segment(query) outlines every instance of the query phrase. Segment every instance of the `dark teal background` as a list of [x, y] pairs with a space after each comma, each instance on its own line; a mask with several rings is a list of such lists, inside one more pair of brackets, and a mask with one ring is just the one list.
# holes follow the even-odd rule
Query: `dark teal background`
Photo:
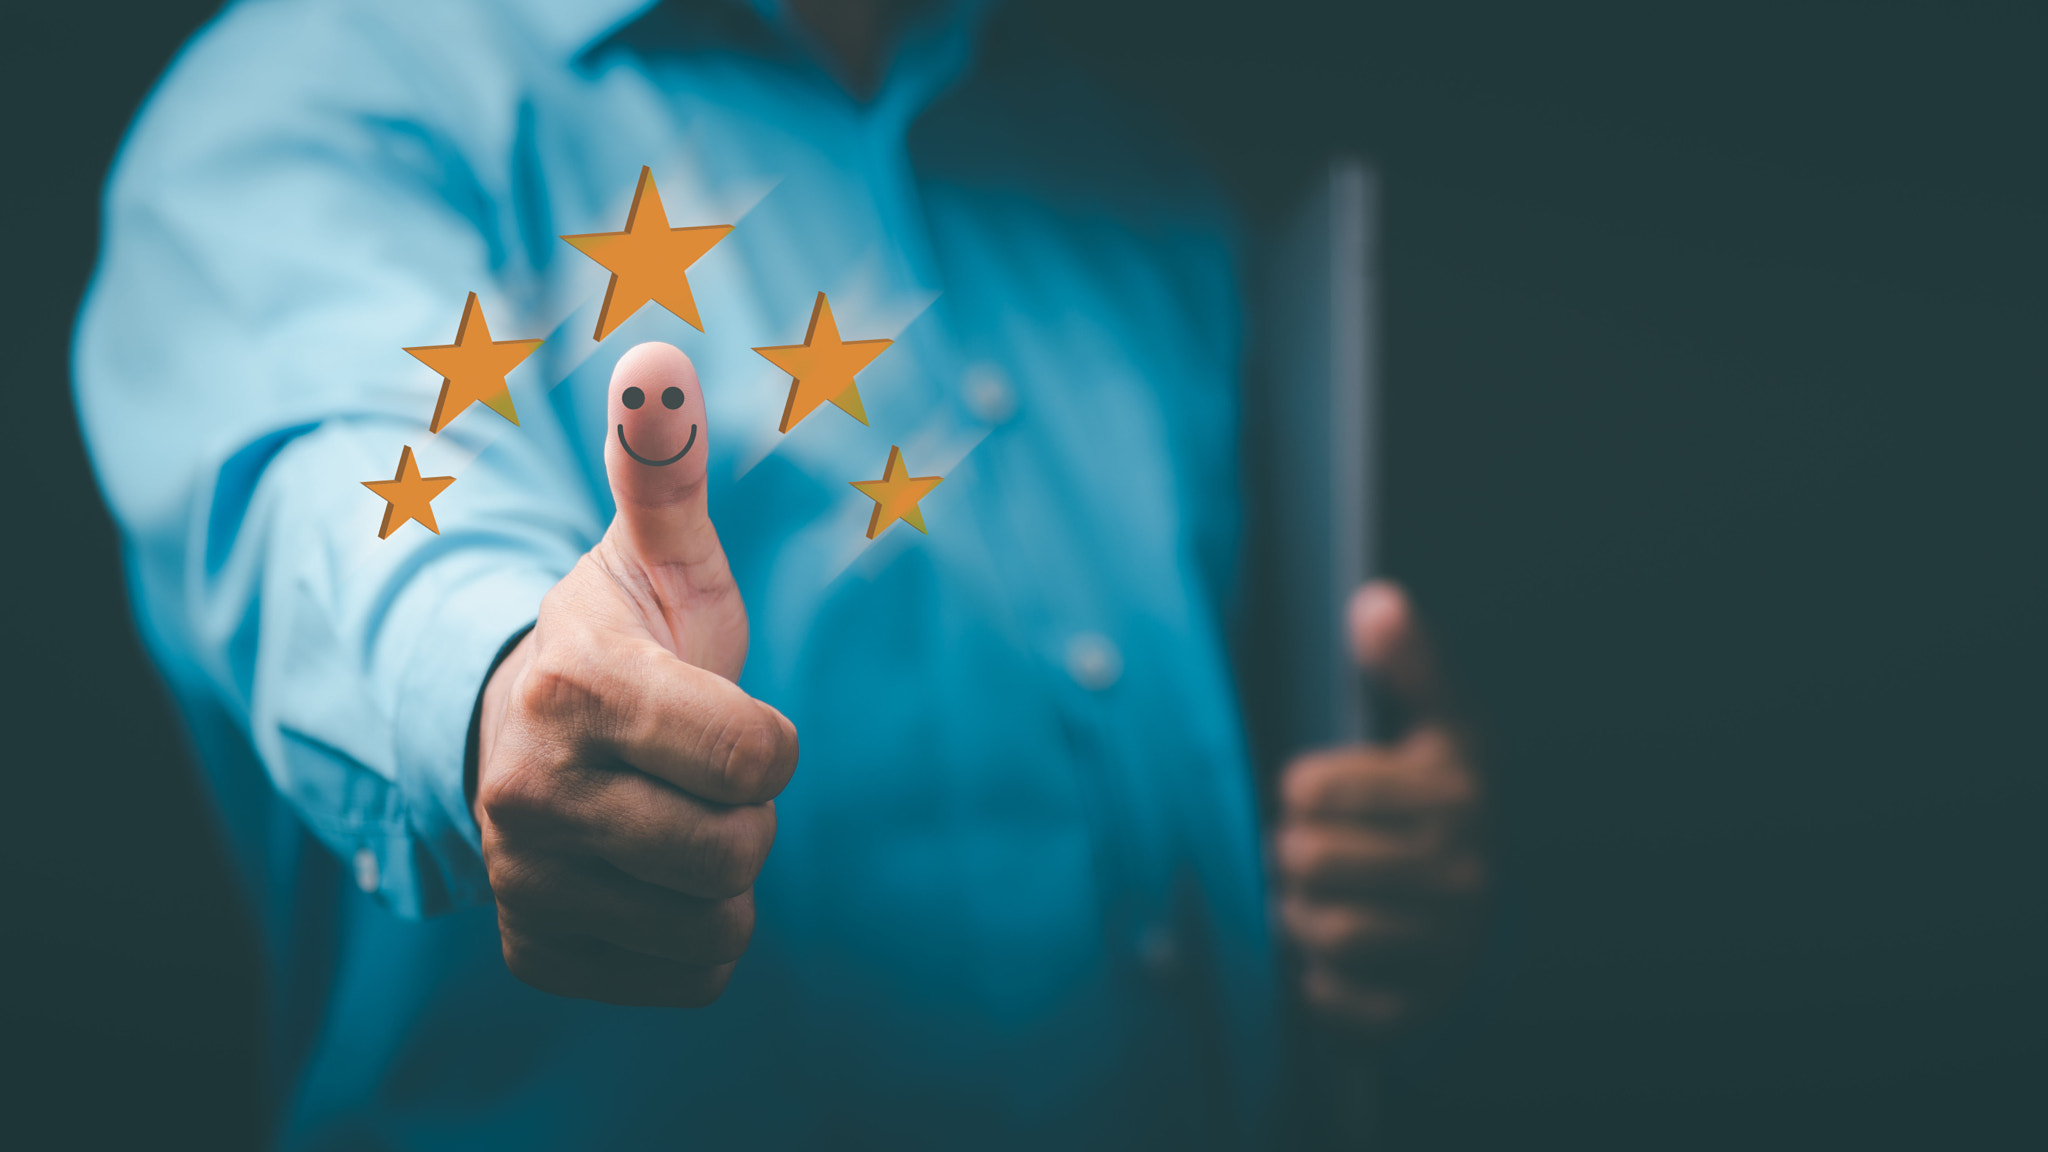
[[[1110, 83], [1163, 106], [1216, 158], [1255, 217], [1271, 210], [1331, 146], [1363, 147], [1386, 177], [1388, 563], [1416, 589], [1489, 732], [1508, 908], [1490, 980], [1471, 1014], [1398, 1058], [1388, 1094], [1393, 1148], [1982, 1147], [2039, 1133], [2042, 742], [2043, 473], [2048, 423], [2047, 11], [2036, 5], [1931, 3], [1511, 4], [1112, 3], [1041, 0], [1012, 17], [1045, 22]], [[254, 1140], [254, 962], [176, 732], [128, 627], [113, 542], [80, 452], [66, 384], [68, 330], [93, 254], [98, 185], [127, 116], [210, 3], [33, 6], [8, 18], [5, 47], [8, 361], [0, 479], [8, 498], [4, 643], [6, 929], [0, 965], [0, 1144], [235, 1148]]]

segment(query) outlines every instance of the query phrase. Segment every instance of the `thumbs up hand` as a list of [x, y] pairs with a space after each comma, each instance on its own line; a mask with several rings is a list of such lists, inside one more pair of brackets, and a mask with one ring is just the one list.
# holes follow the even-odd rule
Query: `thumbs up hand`
[[1288, 765], [1281, 779], [1281, 815], [1274, 846], [1281, 928], [1303, 957], [1303, 995], [1312, 1008], [1332, 1021], [1370, 1034], [1385, 1034], [1411, 1022], [1452, 989], [1473, 952], [1487, 871], [1477, 836], [1483, 789], [1464, 742], [1447, 712], [1436, 658], [1404, 592], [1391, 582], [1364, 585], [1352, 598], [1348, 622], [1355, 657], [1413, 718], [1412, 726], [1393, 744], [1342, 747], [1303, 755]]
[[752, 885], [775, 836], [774, 798], [789, 781], [797, 760], [797, 734], [785, 716], [736, 687], [748, 646], [747, 616], [707, 509], [705, 461], [709, 432], [694, 367], [678, 349], [651, 342], [631, 349], [617, 364], [610, 386], [606, 466], [617, 514], [603, 539], [544, 597], [535, 626], [493, 673], [482, 695], [474, 802], [507, 965], [518, 978], [547, 992], [623, 1004], [700, 1006], [718, 998], [750, 937], [754, 914]]

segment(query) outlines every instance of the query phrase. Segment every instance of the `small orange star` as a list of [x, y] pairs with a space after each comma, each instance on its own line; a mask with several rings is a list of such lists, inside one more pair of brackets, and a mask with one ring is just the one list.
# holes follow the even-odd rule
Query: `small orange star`
[[431, 501], [456, 480], [452, 476], [422, 477], [415, 462], [412, 448], [405, 446], [402, 451], [396, 475], [390, 481], [366, 481], [361, 483], [387, 501], [387, 507], [379, 530], [380, 539], [387, 538], [408, 520], [415, 520], [438, 535], [438, 527], [431, 508]]
[[942, 482], [943, 476], [910, 477], [899, 448], [892, 446], [885, 468], [884, 476], [881, 480], [849, 482], [876, 503], [867, 532], [867, 538], [873, 539], [893, 522], [900, 519], [923, 533], [927, 530], [917, 503]]
[[793, 377], [779, 430], [785, 433], [827, 400], [865, 424], [867, 420], [854, 377], [894, 342], [888, 339], [842, 341], [825, 293], [819, 292], [803, 345], [762, 347], [753, 349]]
[[602, 340], [649, 301], [658, 303], [702, 332], [703, 327], [685, 271], [731, 231], [731, 224], [671, 228], [649, 167], [643, 166], [624, 232], [565, 235], [564, 240], [612, 272], [593, 338]]
[[467, 299], [454, 345], [410, 347], [404, 350], [443, 376], [443, 384], [430, 424], [430, 431], [437, 433], [472, 404], [481, 402], [517, 426], [519, 422], [506, 382], [506, 375], [544, 342], [539, 339], [493, 341], [476, 292], [470, 292]]

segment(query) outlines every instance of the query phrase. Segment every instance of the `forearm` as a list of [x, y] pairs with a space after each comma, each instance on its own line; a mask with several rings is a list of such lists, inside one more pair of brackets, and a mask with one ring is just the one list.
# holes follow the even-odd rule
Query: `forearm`
[[[224, 102], [204, 69], [174, 74], [127, 146], [109, 188], [104, 256], [79, 327], [76, 384], [82, 421], [106, 495], [131, 546], [159, 650], [186, 684], [203, 684], [246, 730], [278, 792], [343, 859], [375, 859], [378, 896], [406, 914], [432, 912], [477, 891], [477, 833], [463, 798], [463, 751], [478, 686], [504, 638], [533, 619], [541, 596], [601, 531], [586, 480], [539, 393], [540, 361], [511, 382], [522, 398], [519, 427], [480, 407], [436, 435], [426, 428], [440, 381], [400, 348], [447, 340], [469, 290], [479, 290], [506, 334], [530, 327], [534, 277], [492, 230], [498, 220], [464, 212], [476, 197], [504, 199], [493, 156], [433, 130], [448, 117], [384, 68], [377, 44], [337, 45], [359, 57], [357, 79], [381, 77], [396, 85], [373, 99], [404, 116], [359, 114], [315, 74], [276, 77], [273, 100]], [[440, 535], [412, 522], [379, 539], [383, 502], [361, 482], [389, 479], [406, 445], [429, 474], [457, 477], [434, 501]]]
[[477, 692], [505, 639], [532, 621], [543, 594], [574, 563], [579, 541], [571, 526], [526, 511], [547, 502], [545, 480], [532, 492], [483, 458], [471, 465], [441, 501], [441, 536], [413, 524], [383, 540], [376, 537], [377, 500], [348, 477], [378, 465], [370, 447], [402, 435], [380, 425], [334, 425], [300, 438], [266, 467], [217, 576], [198, 575], [185, 588], [191, 643], [225, 696], [243, 696], [250, 737], [277, 788], [321, 839], [348, 860], [367, 850], [378, 863], [377, 896], [403, 915], [430, 914], [483, 896], [483, 874], [463, 779], [466, 742]]

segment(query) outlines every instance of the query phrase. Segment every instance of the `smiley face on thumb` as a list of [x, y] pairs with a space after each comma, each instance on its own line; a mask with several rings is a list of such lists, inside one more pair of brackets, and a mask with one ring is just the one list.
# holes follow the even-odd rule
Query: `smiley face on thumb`
[[644, 343], [629, 350], [616, 364], [608, 389], [605, 464], [617, 512], [606, 538], [615, 578], [635, 590], [651, 593], [643, 610], [649, 629], [683, 660], [736, 680], [745, 658], [746, 617], [707, 506], [707, 462], [711, 434], [695, 368], [685, 353], [666, 343]]

